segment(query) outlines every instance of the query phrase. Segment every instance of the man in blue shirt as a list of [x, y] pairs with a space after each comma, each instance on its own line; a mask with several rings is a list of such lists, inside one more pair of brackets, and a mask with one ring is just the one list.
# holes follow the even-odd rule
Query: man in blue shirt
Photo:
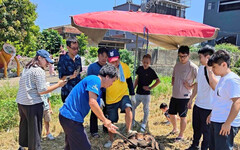
[[66, 98], [74, 86], [81, 80], [80, 73], [82, 70], [81, 58], [80, 57], [78, 54], [78, 43], [76, 38], [75, 38], [69, 37], [66, 42], [68, 51], [65, 55], [61, 55], [58, 65], [59, 77], [61, 80], [65, 80], [68, 77], [69, 80], [65, 86], [61, 88], [61, 97], [64, 104]]
[[[107, 57], [108, 59], [107, 52], [108, 52], [106, 48], [99, 48], [98, 51], [98, 61], [89, 65], [87, 72], [88, 77], [90, 75], [98, 75], [100, 70], [102, 67], [103, 66], [107, 63]], [[96, 138], [100, 137], [98, 133], [98, 120], [96, 115], [91, 111], [90, 122], [90, 132], [92, 136], [92, 137], [96, 137]], [[106, 92], [106, 89], [102, 88], [102, 93], [101, 97], [105, 103]], [[102, 129], [107, 131], [106, 128], [104, 128]], [[104, 109], [103, 109], [104, 115], [105, 113]]]
[[60, 112], [59, 117], [60, 123], [64, 130], [65, 134], [65, 150], [77, 150], [81, 149], [86, 150], [91, 150], [91, 145], [88, 138], [83, 126], [84, 118], [89, 113], [90, 108], [103, 123], [105, 127], [107, 127], [110, 132], [116, 133], [117, 127], [112, 124], [110, 120], [105, 117], [99, 106], [101, 100], [97, 97], [100, 95], [100, 88], [105, 88], [110, 87], [115, 80], [116, 80], [118, 75], [117, 70], [113, 65], [108, 64], [104, 66], [99, 72], [99, 76], [91, 75], [85, 78], [79, 83], [74, 87], [69, 95], [66, 99], [66, 101], [62, 107], [60, 108]]

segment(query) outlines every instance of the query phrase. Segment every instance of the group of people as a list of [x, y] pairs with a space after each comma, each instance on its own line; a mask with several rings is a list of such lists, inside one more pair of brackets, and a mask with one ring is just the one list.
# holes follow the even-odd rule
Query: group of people
[[[27, 64], [25, 70], [20, 79], [17, 100], [20, 118], [19, 137], [20, 150], [24, 147], [37, 150], [41, 149], [41, 139], [43, 108], [43, 95], [48, 93], [61, 86], [61, 97], [63, 104], [59, 111], [59, 120], [65, 134], [65, 150], [91, 149], [91, 145], [83, 125], [84, 119], [91, 109], [90, 124], [90, 130], [91, 136], [97, 138], [101, 136], [98, 133], [98, 118], [103, 122], [103, 130], [109, 133], [109, 139], [103, 147], [110, 148], [114, 139], [114, 134], [118, 132], [118, 127], [113, 124], [118, 122], [119, 117], [118, 110], [125, 114], [126, 134], [130, 135], [137, 132], [130, 129], [135, 123], [135, 111], [139, 104], [142, 103], [144, 114], [141, 126], [142, 131], [144, 131], [148, 121], [151, 90], [159, 84], [160, 80], [154, 70], [150, 67], [151, 61], [151, 56], [147, 54], [143, 56], [142, 65], [138, 67], [136, 72], [137, 76], [135, 82], [133, 83], [129, 66], [121, 61], [121, 57], [118, 50], [114, 49], [98, 48], [98, 61], [88, 66], [87, 77], [81, 80], [80, 72], [82, 71], [82, 67], [81, 58], [78, 54], [78, 41], [74, 38], [70, 38], [66, 41], [68, 52], [61, 55], [58, 63], [59, 81], [57, 84], [46, 87], [45, 74], [44, 70], [52, 61], [48, 52], [44, 50], [37, 51], [36, 57]], [[209, 47], [204, 47], [198, 52], [201, 65], [199, 68], [189, 60], [189, 48], [186, 46], [181, 46], [178, 51], [179, 62], [177, 62], [173, 70], [172, 83], [173, 89], [169, 107], [166, 111], [166, 105], [161, 106], [172, 125], [173, 129], [170, 134], [178, 134], [176, 114], [180, 116], [180, 131], [175, 141], [181, 141], [184, 137], [184, 132], [187, 122], [186, 118], [188, 109], [192, 107], [193, 99], [197, 95], [196, 101], [193, 110], [193, 142], [189, 149], [199, 149], [199, 141], [203, 133], [203, 141], [201, 145], [201, 149], [210, 149], [214, 150], [223, 149], [232, 149], [234, 136], [236, 135], [240, 126], [240, 104], [238, 88], [240, 87], [240, 78], [230, 70], [230, 56], [226, 51], [222, 50], [215, 52], [213, 48]]]
[[[193, 135], [193, 141], [188, 150], [199, 150], [197, 149], [206, 150], [208, 149], [213, 150], [229, 150], [233, 149], [234, 138], [240, 128], [240, 78], [230, 70], [231, 59], [228, 52], [224, 50], [219, 50], [215, 52], [214, 48], [207, 46], [201, 48], [198, 52], [200, 64], [201, 64], [199, 68], [189, 60], [189, 48], [186, 46], [181, 46], [178, 51], [179, 60], [174, 67], [172, 78], [172, 87], [173, 85], [172, 95], [168, 110], [163, 109], [167, 106], [159, 106], [166, 112], [165, 114], [169, 119], [174, 129], [169, 134], [179, 134], [174, 141], [179, 141], [183, 140], [187, 122], [186, 118], [188, 109], [192, 109], [192, 104], [195, 97], [197, 95], [193, 109], [192, 119]], [[180, 118], [180, 131], [177, 130], [176, 115], [178, 114]], [[203, 139], [199, 148], [199, 143], [202, 135]]]

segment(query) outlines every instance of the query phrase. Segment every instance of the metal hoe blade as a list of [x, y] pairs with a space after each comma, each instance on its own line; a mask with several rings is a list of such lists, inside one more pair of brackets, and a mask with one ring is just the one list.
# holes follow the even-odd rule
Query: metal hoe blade
[[137, 147], [137, 145], [132, 142], [125, 136], [119, 132], [117, 130], [116, 134], [117, 134], [122, 138], [130, 143], [135, 147]]

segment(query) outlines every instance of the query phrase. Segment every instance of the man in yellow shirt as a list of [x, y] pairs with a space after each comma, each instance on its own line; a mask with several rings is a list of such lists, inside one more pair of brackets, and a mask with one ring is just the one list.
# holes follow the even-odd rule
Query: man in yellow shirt
[[[114, 65], [118, 70], [119, 74], [119, 78], [112, 85], [112, 86], [106, 89], [106, 110], [108, 119], [112, 121], [112, 123], [116, 123], [118, 120], [118, 111], [119, 107], [121, 109], [121, 113], [125, 113], [125, 120], [127, 133], [130, 134], [134, 132], [131, 130], [132, 120], [132, 103], [136, 103], [134, 90], [131, 76], [130, 69], [128, 65], [120, 61], [120, 55], [117, 49], [112, 49], [108, 51], [108, 62]], [[109, 132], [110, 140], [103, 146], [107, 148], [111, 147], [113, 140], [113, 134]], [[130, 101], [129, 95], [131, 95], [131, 99]]]

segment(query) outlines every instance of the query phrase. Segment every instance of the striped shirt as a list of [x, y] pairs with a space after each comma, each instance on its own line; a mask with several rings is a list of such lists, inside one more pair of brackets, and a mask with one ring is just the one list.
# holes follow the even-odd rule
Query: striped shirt
[[36, 66], [38, 67], [32, 67], [29, 69], [24, 69], [24, 70], [20, 79], [19, 84], [19, 90], [17, 94], [16, 102], [23, 105], [32, 105], [37, 104], [43, 102], [43, 95], [42, 97], [39, 93], [47, 90], [46, 83], [45, 75], [45, 71], [40, 67]]

